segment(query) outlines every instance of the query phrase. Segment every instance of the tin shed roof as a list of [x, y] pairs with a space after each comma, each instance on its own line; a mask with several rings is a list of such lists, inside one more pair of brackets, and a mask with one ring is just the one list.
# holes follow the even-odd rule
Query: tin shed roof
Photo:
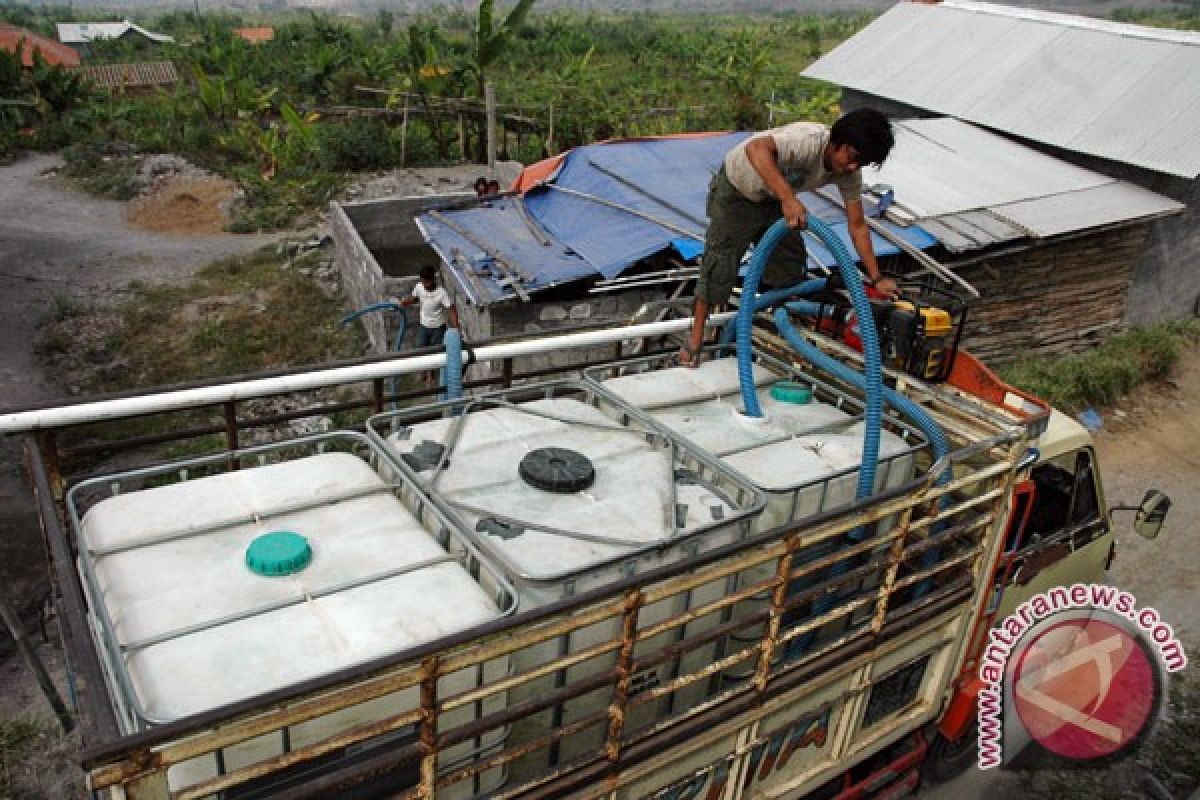
[[178, 75], [172, 62], [168, 61], [94, 65], [82, 66], [80, 72], [97, 86], [111, 89], [122, 88], [140, 88], [178, 84]]
[[881, 167], [864, 169], [864, 182], [893, 186], [896, 198], [886, 216], [899, 224], [918, 224], [951, 251], [971, 250], [1016, 239], [1041, 238], [1177, 213], [1185, 207], [1170, 199], [1125, 182], [1071, 164], [954, 118], [895, 120], [896, 148]]
[[58, 23], [56, 27], [60, 41], [67, 43], [79, 44], [101, 39], [114, 39], [122, 37], [131, 32], [141, 35], [154, 42], [163, 43], [174, 42], [173, 38], [167, 35], [152, 32], [132, 22], [126, 20], [121, 22], [103, 23]]
[[[705, 204], [708, 184], [728, 150], [750, 134], [744, 132], [681, 135], [605, 142], [575, 148], [564, 155], [528, 166], [516, 183], [521, 197], [502, 197], [477, 207], [420, 213], [415, 224], [431, 247], [437, 251], [473, 303], [485, 305], [517, 297], [509, 272], [522, 276], [521, 287], [530, 294], [575, 280], [600, 277], [611, 280], [645, 257], [671, 249], [690, 259], [699, 251], [707, 223]], [[814, 194], [801, 195], [811, 212], [825, 220], [850, 248], [846, 217], [841, 207]], [[919, 248], [933, 247], [935, 240], [917, 226], [890, 226], [892, 234]], [[833, 256], [816, 240], [808, 242], [810, 257], [825, 264], [834, 264]], [[893, 244], [873, 234], [874, 251], [881, 256], [899, 252]]]
[[1114, 23], [1077, 16], [1015, 8], [968, 0], [945, 0], [939, 4], [900, 3], [804, 71], [805, 75], [1058, 147], [1185, 178], [1200, 175], [1200, 149], [1193, 146], [1200, 117], [1200, 33]]

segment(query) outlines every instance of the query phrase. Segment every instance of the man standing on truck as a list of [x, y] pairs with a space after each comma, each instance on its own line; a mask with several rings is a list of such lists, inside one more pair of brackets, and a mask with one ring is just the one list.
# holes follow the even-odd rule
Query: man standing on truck
[[762, 276], [763, 284], [779, 287], [795, 284], [804, 271], [806, 252], [801, 230], [806, 226], [807, 209], [795, 194], [832, 183], [836, 184], [843, 198], [851, 240], [876, 290], [886, 295], [894, 295], [898, 287], [893, 279], [882, 277], [873, 250], [861, 198], [861, 166], [882, 163], [895, 143], [889, 120], [874, 109], [859, 109], [843, 115], [831, 128], [817, 123], [797, 122], [758, 133], [746, 139], [727, 153], [722, 167], [711, 180], [705, 208], [709, 218], [694, 305], [694, 320], [689, 338], [677, 357], [682, 366], [696, 367], [709, 309], [727, 302], [737, 278], [739, 265], [748, 246], [757, 240], [781, 216], [794, 231], [775, 248]]

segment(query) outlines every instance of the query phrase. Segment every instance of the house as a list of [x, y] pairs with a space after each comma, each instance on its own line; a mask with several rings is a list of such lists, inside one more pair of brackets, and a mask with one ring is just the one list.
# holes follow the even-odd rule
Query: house
[[[727, 151], [748, 133], [713, 133], [596, 143], [528, 167], [513, 182], [513, 191], [481, 202], [472, 194], [439, 197], [394, 198], [332, 207], [330, 218], [344, 287], [357, 308], [410, 292], [420, 266], [441, 262], [445, 284], [455, 297], [465, 335], [472, 340], [623, 322], [635, 317], [647, 322], [671, 304], [690, 313], [690, 291], [697, 272], [694, 260], [704, 239], [706, 186]], [[815, 195], [810, 206], [848, 241], [844, 211]], [[385, 352], [393, 338], [378, 315], [363, 320], [374, 349]], [[545, 355], [523, 366], [530, 369], [562, 366], [570, 353]], [[922, 231], [890, 226], [917, 248], [935, 243]], [[809, 249], [813, 260], [832, 265], [833, 257], [816, 242]], [[883, 257], [893, 257], [899, 250], [881, 238], [875, 244]]]
[[57, 31], [59, 40], [64, 43], [78, 46], [85, 52], [90, 43], [100, 40], [127, 40], [147, 46], [174, 42], [173, 38], [167, 35], [151, 32], [125, 19], [121, 22], [89, 23], [57, 23]]
[[80, 64], [80, 54], [67, 45], [39, 35], [31, 31], [0, 22], [0, 48], [13, 53], [21, 49], [23, 66], [29, 67], [33, 66], [34, 51], [38, 52], [47, 64], [67, 67], [74, 67]]
[[[334, 207], [330, 216], [345, 287], [359, 308], [408, 292], [421, 265], [441, 261], [445, 284], [456, 297], [466, 336], [475, 340], [623, 321], [648, 313], [651, 319], [670, 305], [687, 314], [706, 224], [705, 189], [726, 152], [748, 133], [700, 134], [592, 144], [525, 168], [505, 195], [480, 202], [472, 195], [441, 198], [398, 198]], [[985, 296], [968, 317], [969, 346], [985, 359], [1000, 360], [1021, 352], [1047, 352], [1078, 347], [1120, 326], [1134, 258], [1154, 221], [1181, 211], [1180, 203], [1124, 181], [1070, 164], [962, 121], [943, 118], [896, 121], [897, 146], [883, 169], [864, 173], [866, 183], [890, 186], [895, 199], [881, 225], [893, 242], [874, 234], [872, 242], [885, 270], [902, 273], [919, 269], [910, 250], [934, 250]], [[846, 219], [836, 191], [801, 195], [810, 212], [830, 224], [849, 247]], [[376, 350], [386, 351], [392, 339], [379, 317], [364, 321]], [[834, 257], [815, 239], [808, 243], [810, 267], [833, 267]], [[1056, 312], [1046, 311], [1046, 327], [1027, 325], [1026, 314], [1051, 295]], [[1024, 259], [1017, 271], [996, 266], [1016, 257]], [[1077, 284], [1090, 285], [1093, 296], [1081, 297]], [[553, 355], [533, 368], [556, 366]], [[868, 210], [881, 206], [869, 195]]]
[[[872, 106], [898, 118], [945, 116], [967, 122], [1029, 146], [1056, 159], [1135, 185], [1179, 204], [1180, 213], [1161, 215], [1126, 227], [1121, 260], [1109, 246], [1119, 230], [1110, 221], [1082, 231], [1056, 254], [1089, 254], [1108, 265], [1102, 273], [1130, 276], [1128, 290], [1119, 299], [1108, 285], [1080, 282], [1026, 307], [1027, 322], [1055, 328], [1072, 325], [1066, 299], [1108, 298], [1123, 304], [1123, 323], [1140, 324], [1194, 314], [1200, 309], [1200, 149], [1194, 145], [1200, 117], [1200, 33], [1158, 29], [966, 0], [945, 0], [939, 3], [900, 3], [808, 68], [804, 75], [842, 85], [844, 108]], [[982, 244], [974, 251], [979, 265], [1005, 277], [996, 286], [997, 292], [1021, 283], [1026, 259], [1045, 258], [1046, 239], [1028, 237], [1007, 243]], [[1052, 210], [1057, 220], [1088, 212], [1092, 207], [1087, 194]], [[1014, 166], [1006, 162], [982, 162], [998, 176]], [[997, 296], [988, 301], [998, 308], [1005, 300]]]
[[970, 305], [964, 343], [974, 354], [994, 363], [1021, 355], [1050, 354], [1084, 349], [1120, 329], [1128, 317], [1129, 289], [1153, 228], [1183, 213], [1182, 203], [1132, 183], [1079, 166], [954, 117], [893, 119], [896, 147], [882, 167], [864, 170], [864, 183], [892, 187], [895, 199], [885, 216], [897, 224], [918, 226], [939, 243], [931, 253], [981, 293]]
[[232, 33], [237, 37], [242, 39], [251, 44], [259, 44], [273, 40], [275, 30], [271, 27], [245, 27], [232, 29]]
[[173, 63], [169, 61], [90, 65], [80, 67], [80, 73], [96, 86], [118, 92], [136, 93], [152, 91], [161, 87], [173, 86], [179, 82], [178, 74]]

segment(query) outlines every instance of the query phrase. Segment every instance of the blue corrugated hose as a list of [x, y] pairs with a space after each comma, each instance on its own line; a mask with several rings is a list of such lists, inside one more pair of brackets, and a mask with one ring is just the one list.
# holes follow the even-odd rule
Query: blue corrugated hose
[[[824, 290], [827, 282], [825, 279], [811, 279], [789, 287], [773, 290], [756, 295], [754, 303], [754, 312], [760, 311], [774, 304], [795, 296], [804, 296]], [[736, 320], [732, 320], [723, 327], [719, 343], [724, 346], [734, 343], [736, 333]]]
[[[793, 326], [785, 310], [781, 309], [775, 313], [775, 320], [778, 330], [795, 350], [809, 362], [847, 382], [861, 389], [863, 384], [862, 376], [826, 354], [799, 335]], [[945, 457], [950, 451], [949, 444], [942, 429], [921, 407], [906, 396], [892, 389], [884, 387], [883, 394], [887, 403], [908, 419], [928, 437], [935, 461]], [[931, 548], [922, 555], [921, 568], [927, 569], [938, 563], [939, 549]], [[913, 599], [926, 595], [932, 587], [932, 579], [924, 579], [913, 589]], [[936, 479], [937, 485], [943, 485], [950, 480], [950, 471], [943, 471]], [[939, 502], [939, 507], [945, 509], [952, 501], [945, 494]], [[794, 304], [788, 304], [788, 308], [803, 313], [816, 313], [805, 308], [793, 308]], [[946, 526], [940, 522], [932, 531], [934, 535]]]
[[[882, 363], [880, 345], [864, 287], [854, 260], [839, 237], [823, 222], [812, 214], [807, 214], [808, 229], [818, 236], [834, 256], [851, 299], [859, 325], [859, 334], [863, 344], [866, 403], [864, 440], [856, 499], [866, 498], [873, 493], [882, 418]], [[753, 376], [752, 327], [759, 281], [770, 255], [781, 240], [792, 232], [785, 221], [780, 219], [770, 227], [757, 245], [749, 262], [743, 285], [742, 301], [736, 318], [738, 369], [744, 412], [749, 417], [762, 417]], [[850, 534], [853, 541], [859, 541], [866, 533], [859, 528]]]
[[[444, 342], [446, 357], [443, 369], [441, 382], [446, 388], [446, 400], [460, 400], [463, 394], [462, 379], [462, 345], [461, 334], [457, 328], [448, 328], [445, 333]], [[455, 409], [453, 413], [457, 415], [462, 411]]]
[[[387, 311], [393, 311], [398, 312], [399, 325], [393, 348], [395, 352], [400, 352], [406, 330], [407, 319], [401, 306], [393, 302], [386, 301], [367, 306], [352, 312], [342, 317], [339, 323], [343, 326], [368, 313]], [[395, 376], [388, 379], [388, 394], [394, 396], [397, 388]], [[395, 409], [396, 405], [393, 401], [390, 408]]]

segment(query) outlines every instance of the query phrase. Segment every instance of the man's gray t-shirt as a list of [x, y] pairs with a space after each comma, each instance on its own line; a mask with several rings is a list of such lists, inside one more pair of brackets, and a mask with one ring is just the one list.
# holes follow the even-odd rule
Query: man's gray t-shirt
[[763, 202], [774, 197], [750, 162], [746, 152], [746, 144], [755, 139], [769, 135], [773, 137], [777, 151], [777, 164], [790, 185], [797, 191], [807, 191], [832, 183], [838, 186], [845, 203], [861, 201], [862, 182], [860, 171], [838, 176], [825, 169], [823, 157], [830, 135], [830, 129], [822, 124], [807, 122], [797, 122], [760, 132], [746, 139], [727, 153], [724, 163], [727, 180], [746, 198], [755, 202]]

